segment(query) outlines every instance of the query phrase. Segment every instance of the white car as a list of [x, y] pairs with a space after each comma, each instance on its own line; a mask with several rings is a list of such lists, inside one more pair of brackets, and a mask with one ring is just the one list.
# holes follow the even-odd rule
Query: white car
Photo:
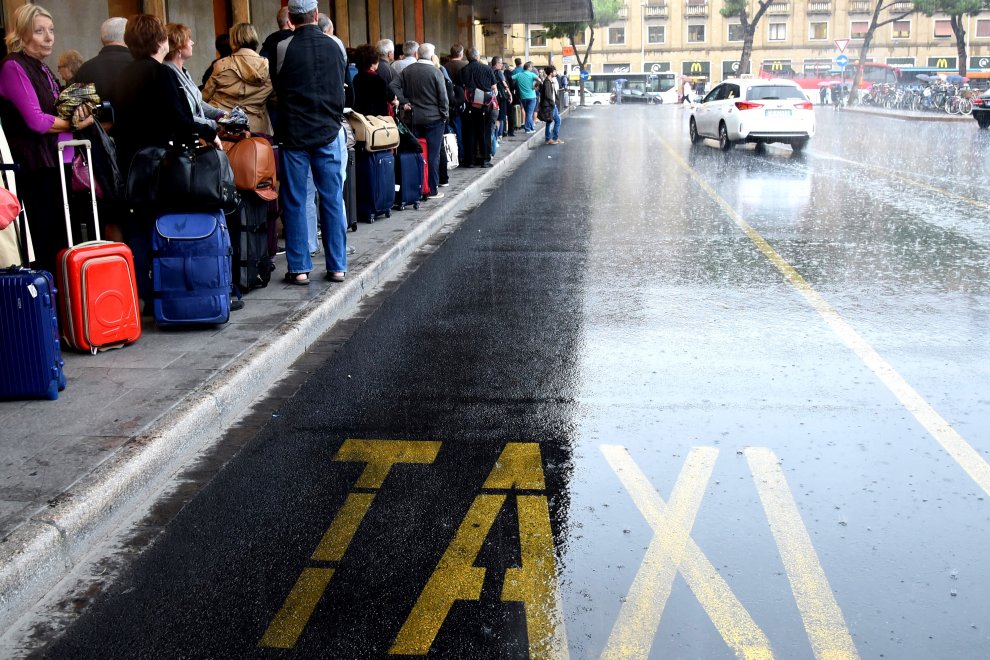
[[783, 79], [727, 79], [712, 89], [701, 102], [692, 108], [689, 126], [690, 142], [697, 143], [706, 138], [717, 139], [722, 150], [730, 150], [734, 144], [746, 142], [761, 144], [776, 142], [790, 144], [795, 152], [803, 150], [815, 132], [815, 119], [813, 105], [799, 85], [792, 81]]

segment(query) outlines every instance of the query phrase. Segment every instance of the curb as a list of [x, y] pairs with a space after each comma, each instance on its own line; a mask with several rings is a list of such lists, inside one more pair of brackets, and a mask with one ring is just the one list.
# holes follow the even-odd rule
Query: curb
[[909, 115], [910, 114], [897, 113], [880, 109], [876, 109], [860, 106], [851, 108], [845, 107], [839, 112], [849, 112], [884, 117], [897, 120], [908, 121], [945, 122], [973, 121], [972, 116], [951, 115], [944, 113], [929, 112]]
[[272, 388], [272, 374], [282, 374], [315, 342], [378, 285], [393, 275], [407, 258], [446, 225], [456, 226], [464, 220], [459, 213], [480, 203], [493, 179], [510, 171], [526, 160], [544, 136], [537, 131], [453, 196], [343, 285], [326, 289], [305, 308], [293, 314], [260, 338], [235, 364], [221, 370], [123, 445], [116, 453], [50, 503], [49, 508], [31, 518], [0, 542], [0, 629], [13, 631], [15, 622], [86, 557], [93, 545], [108, 535], [130, 510], [142, 503], [171, 477], [192, 453], [211, 447], [257, 398]]

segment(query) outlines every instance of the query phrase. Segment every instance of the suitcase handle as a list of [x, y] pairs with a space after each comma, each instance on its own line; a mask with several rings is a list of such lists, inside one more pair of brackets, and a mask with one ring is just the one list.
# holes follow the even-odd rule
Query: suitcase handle
[[[85, 147], [87, 154], [87, 167], [89, 178], [92, 201], [93, 221], [96, 240], [101, 241], [96, 193], [96, 188], [94, 179], [91, 141], [84, 139], [58, 141], [59, 158], [60, 162], [64, 160], [62, 156], [66, 147]], [[67, 189], [64, 164], [59, 169], [61, 181], [66, 230], [70, 249], [74, 244], [70, 216], [69, 199]]]

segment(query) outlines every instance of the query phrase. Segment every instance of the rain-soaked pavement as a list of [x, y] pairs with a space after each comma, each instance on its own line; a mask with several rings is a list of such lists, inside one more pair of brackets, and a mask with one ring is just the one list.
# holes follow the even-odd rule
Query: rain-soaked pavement
[[800, 158], [787, 147], [720, 153], [713, 143], [689, 146], [685, 110], [671, 106], [580, 109], [564, 122], [564, 145], [541, 149], [398, 287], [112, 586], [47, 652], [48, 657], [361, 658], [426, 655], [445, 658], [588, 657], [759, 658], [981, 658], [990, 649], [990, 572], [986, 568], [990, 482], [990, 362], [988, 285], [990, 137], [972, 124], [923, 124], [819, 110], [819, 134]]

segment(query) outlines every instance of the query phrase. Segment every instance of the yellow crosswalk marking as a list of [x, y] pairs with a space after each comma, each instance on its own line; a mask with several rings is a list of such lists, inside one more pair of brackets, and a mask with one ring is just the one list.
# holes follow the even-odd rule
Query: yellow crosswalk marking
[[[726, 643], [739, 657], [751, 660], [768, 660], [774, 657], [769, 640], [757, 625], [716, 569], [693, 540], [687, 537], [678, 569]], [[665, 511], [669, 508], [622, 446], [603, 445], [601, 449], [607, 460], [630, 494], [636, 506], [657, 536], [668, 533]], [[616, 639], [616, 657], [646, 657], [649, 647], [642, 653], [643, 646], [653, 641], [642, 636], [636, 643], [630, 644], [628, 654], [619, 653], [625, 644]], [[709, 477], [695, 467], [690, 473], [703, 475], [706, 483]], [[654, 632], [662, 610], [653, 614], [657, 622], [653, 626]], [[698, 475], [689, 478], [698, 480]]]
[[859, 657], [823, 569], [774, 452], [765, 448], [746, 448], [745, 453], [783, 563], [816, 658], [834, 660], [845, 660]]

